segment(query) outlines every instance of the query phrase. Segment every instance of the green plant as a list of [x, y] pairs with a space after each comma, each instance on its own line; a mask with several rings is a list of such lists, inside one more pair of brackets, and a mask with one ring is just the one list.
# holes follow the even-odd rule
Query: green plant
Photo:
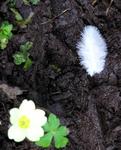
[[29, 5], [31, 3], [33, 5], [37, 5], [38, 4], [40, 0], [23, 0], [24, 4]]
[[[30, 5], [30, 3], [33, 5], [37, 5], [40, 1], [41, 0], [23, 0], [24, 4], [26, 5]], [[9, 6], [15, 7], [16, 1], [17, 0], [7, 0], [7, 1], [9, 4]]]
[[50, 146], [53, 140], [54, 140], [55, 146], [57, 149], [62, 148], [66, 146], [68, 142], [68, 138], [65, 136], [67, 136], [69, 132], [67, 128], [65, 126], [61, 126], [60, 123], [59, 117], [58, 119], [54, 114], [50, 114], [48, 118], [48, 119], [47, 123], [43, 126], [44, 132], [45, 130], [45, 134], [44, 136], [40, 138], [40, 140], [36, 142], [36, 145], [40, 146], [45, 148]]
[[17, 0], [7, 0], [7, 4], [11, 7], [15, 7], [16, 1]]
[[34, 14], [32, 11], [26, 19], [24, 19], [20, 13], [19, 13], [17, 9], [13, 8], [10, 8], [10, 9], [13, 13], [15, 17], [16, 21], [16, 22], [20, 27], [25, 28], [26, 28], [29, 23], [30, 23], [32, 18]]
[[9, 40], [10, 40], [12, 36], [12, 32], [13, 26], [12, 24], [8, 24], [10, 23], [6, 21], [4, 22], [3, 22], [0, 28], [0, 49], [2, 49], [2, 50], [6, 48]]
[[14, 61], [15, 64], [18, 65], [24, 64], [23, 69], [24, 67], [25, 72], [26, 71], [31, 67], [32, 63], [32, 61], [29, 57], [30, 55], [28, 51], [32, 48], [33, 43], [31, 42], [26, 42], [26, 43], [21, 45], [20, 47], [20, 51], [16, 53], [13, 55]]
[[11, 108], [9, 112], [10, 116], [10, 122], [11, 124], [8, 130], [8, 137], [9, 139], [13, 139], [16, 142], [20, 142], [24, 140], [26, 138], [30, 141], [35, 142], [35, 144], [41, 147], [46, 148], [51, 146], [51, 144], [54, 144], [57, 149], [63, 148], [68, 144], [68, 140], [67, 136], [69, 132], [67, 128], [66, 127], [61, 125], [58, 117], [51, 113], [50, 113], [48, 117], [46, 117], [46, 114], [44, 110], [36, 108], [34, 101], [30, 100], [24, 99], [20, 105], [19, 108]]
[[56, 64], [51, 64], [50, 67], [54, 72], [59, 73], [61, 72], [61, 68]]

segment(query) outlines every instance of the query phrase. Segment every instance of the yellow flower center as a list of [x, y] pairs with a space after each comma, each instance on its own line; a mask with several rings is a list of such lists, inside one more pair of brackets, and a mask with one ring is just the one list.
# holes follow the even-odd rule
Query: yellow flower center
[[21, 128], [28, 128], [30, 126], [30, 122], [29, 118], [24, 115], [23, 116], [22, 115], [18, 121], [18, 126]]

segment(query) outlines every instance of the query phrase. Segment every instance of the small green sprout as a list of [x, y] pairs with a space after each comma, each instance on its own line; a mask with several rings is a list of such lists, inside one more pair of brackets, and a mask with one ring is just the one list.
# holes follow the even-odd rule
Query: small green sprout
[[20, 13], [19, 13], [17, 9], [13, 8], [10, 8], [10, 9], [13, 13], [15, 17], [16, 21], [17, 24], [22, 28], [26, 28], [29, 23], [30, 23], [32, 18], [34, 14], [32, 11], [26, 19], [24, 19]]
[[[29, 4], [36, 5], [41, 1], [39, 0], [23, 0], [24, 4], [27, 5], [31, 5]], [[8, 2], [11, 7], [15, 7], [16, 1], [17, 0], [8, 0]]]
[[38, 4], [40, 0], [23, 0], [23, 1], [25, 5], [29, 5], [31, 3], [33, 5], [37, 5]]
[[52, 70], [56, 72], [56, 73], [60, 73], [61, 72], [61, 68], [56, 64], [51, 64], [50, 66]]
[[15, 7], [16, 1], [17, 0], [8, 0], [7, 3], [8, 3], [10, 7]]
[[15, 64], [18, 65], [24, 64], [23, 69], [24, 67], [25, 72], [26, 71], [31, 67], [32, 63], [32, 61], [29, 57], [30, 55], [28, 51], [32, 48], [33, 43], [31, 42], [26, 42], [26, 43], [20, 46], [20, 51], [16, 53], [13, 55], [14, 61]]
[[2, 49], [2, 50], [6, 48], [9, 40], [12, 38], [12, 33], [13, 25], [8, 23], [6, 20], [5, 22], [3, 22], [0, 28], [0, 49]]
[[68, 138], [65, 136], [67, 136], [69, 132], [67, 128], [65, 126], [61, 126], [60, 124], [60, 120], [53, 114], [50, 114], [48, 118], [48, 119], [47, 123], [43, 126], [44, 132], [45, 130], [45, 134], [44, 136], [40, 138], [40, 140], [35, 143], [36, 145], [46, 148], [50, 146], [53, 140], [54, 140], [55, 146], [57, 149], [62, 148], [66, 146], [68, 142]]

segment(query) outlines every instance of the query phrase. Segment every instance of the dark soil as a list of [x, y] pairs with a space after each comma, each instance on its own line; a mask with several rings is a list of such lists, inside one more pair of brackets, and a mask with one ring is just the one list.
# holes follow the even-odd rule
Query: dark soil
[[[24, 6], [21, 0], [17, 0], [16, 7], [21, 13], [26, 18], [32, 10], [35, 13], [31, 23], [24, 30], [17, 26], [14, 31], [14, 35], [7, 48], [0, 53], [0, 83], [4, 83], [13, 87], [17, 86], [23, 90], [25, 90], [23, 94], [12, 100], [3, 90], [0, 90], [0, 150], [45, 150], [35, 146], [27, 141], [16, 143], [13, 141], [8, 139], [7, 132], [9, 125], [9, 109], [19, 105], [24, 98], [35, 100], [36, 106], [45, 108], [58, 115], [62, 123], [68, 127], [70, 131], [69, 138], [69, 145], [63, 150], [121, 150], [121, 0], [114, 0], [110, 7], [110, 0], [101, 0], [96, 2], [89, 0], [43, 0], [36, 6]], [[80, 34], [84, 26], [89, 24], [97, 26], [105, 37], [108, 45], [108, 54], [106, 61], [105, 69], [100, 73], [91, 78], [79, 63], [79, 60], [77, 54], [76, 44], [79, 40]], [[12, 54], [19, 50], [20, 44], [28, 40], [33, 41], [34, 45], [30, 53], [34, 62], [30, 70], [26, 72], [23, 70], [22, 66], [16, 66], [13, 62]], [[15, 25], [15, 21], [14, 17], [8, 8], [4, 0], [0, 1], [0, 22], [6, 19]], [[56, 150], [52, 147], [47, 150]], [[106, 15], [107, 8], [108, 10]]]

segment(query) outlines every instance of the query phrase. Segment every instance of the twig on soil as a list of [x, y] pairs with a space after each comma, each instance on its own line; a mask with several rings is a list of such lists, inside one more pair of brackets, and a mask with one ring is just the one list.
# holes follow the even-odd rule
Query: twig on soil
[[69, 8], [65, 10], [61, 12], [61, 13], [54, 17], [52, 19], [42, 23], [40, 24], [42, 25], [52, 22], [59, 17], [64, 14], [68, 11], [72, 9]]
[[94, 6], [97, 2], [97, 0], [93, 0], [92, 5]]
[[2, 105], [5, 112], [6, 114], [7, 112], [7, 111], [5, 107], [4, 103], [1, 102]]
[[112, 4], [114, 0], [111, 0], [109, 5], [107, 9], [106, 10], [106, 17], [108, 15], [109, 9], [110, 9]]

